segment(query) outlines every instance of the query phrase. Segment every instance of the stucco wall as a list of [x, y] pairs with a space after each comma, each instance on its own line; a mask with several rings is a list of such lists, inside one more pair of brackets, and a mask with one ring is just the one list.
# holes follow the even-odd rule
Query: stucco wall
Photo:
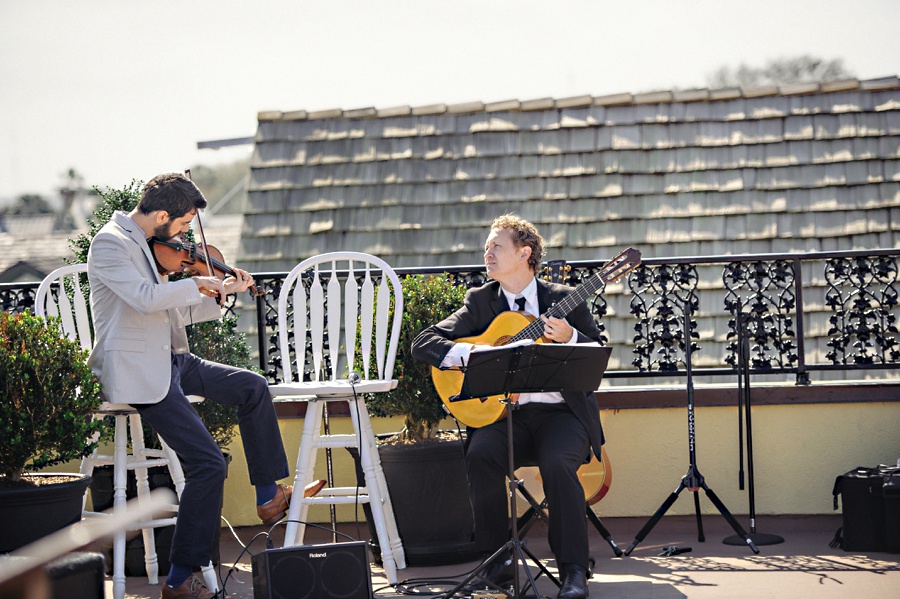
[[[756, 506], [757, 514], [832, 514], [831, 490], [836, 476], [856, 466], [895, 462], [900, 456], [900, 403], [870, 403], [755, 406], [752, 413]], [[604, 410], [601, 416], [608, 439], [606, 448], [612, 468], [612, 482], [608, 495], [594, 507], [601, 516], [650, 516], [679, 484], [689, 465], [686, 409], [682, 408], [652, 409]], [[748, 492], [738, 490], [738, 421], [735, 407], [708, 407], [696, 409], [697, 467], [710, 487], [734, 514], [748, 514]], [[234, 456], [226, 486], [224, 516], [235, 525], [258, 524], [242, 451], [236, 444], [232, 452]], [[302, 420], [281, 420], [281, 426], [292, 469], [297, 455]], [[335, 479], [337, 485], [353, 485], [352, 462], [344, 449], [334, 450]], [[686, 489], [667, 514], [693, 514], [693, 500]], [[400, 424], [397, 419], [373, 418], [376, 433], [397, 430]], [[328, 507], [315, 506], [310, 511], [310, 521], [328, 522]], [[338, 506], [338, 520], [353, 521], [354, 506]], [[331, 419], [333, 432], [345, 432], [350, 422], [344, 418]], [[701, 490], [701, 506], [705, 514], [718, 512]], [[318, 475], [325, 477], [324, 449], [319, 454]]]
[[[900, 457], [900, 402], [754, 406], [752, 415], [756, 506], [756, 514], [833, 514], [831, 493], [835, 477], [855, 467], [897, 462]], [[606, 449], [612, 469], [612, 483], [607, 496], [593, 507], [601, 517], [651, 516], [670, 493], [677, 488], [689, 465], [686, 408], [603, 410], [601, 416], [608, 440]], [[738, 421], [735, 407], [701, 407], [696, 410], [697, 467], [709, 486], [735, 516], [749, 513], [748, 492], [738, 490]], [[259, 525], [239, 435], [230, 447], [233, 458], [226, 483], [223, 514], [233, 526]], [[284, 419], [280, 424], [292, 472], [295, 465], [303, 419]], [[336, 485], [353, 485], [352, 462], [345, 449], [336, 449], [333, 460]], [[693, 514], [693, 497], [684, 489], [667, 515]], [[376, 434], [398, 430], [401, 420], [394, 418], [372, 418]], [[328, 506], [314, 506], [308, 514], [311, 522], [329, 522]], [[336, 506], [338, 521], [354, 521], [353, 505]], [[348, 418], [331, 418], [332, 432], [350, 432]], [[719, 513], [701, 490], [702, 513]], [[325, 451], [319, 451], [316, 475], [325, 478]], [[48, 470], [70, 472], [79, 470], [75, 461]]]

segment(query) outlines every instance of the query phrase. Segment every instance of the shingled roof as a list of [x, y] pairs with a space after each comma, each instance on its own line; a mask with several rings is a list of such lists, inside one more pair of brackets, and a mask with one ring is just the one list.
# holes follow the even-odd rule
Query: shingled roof
[[486, 228], [495, 216], [512, 211], [537, 224], [548, 243], [548, 259], [593, 260], [608, 258], [626, 245], [640, 249], [645, 257], [857, 249], [899, 246], [900, 237], [900, 79], [892, 77], [863, 81], [852, 80], [748, 89], [697, 90], [432, 106], [259, 113], [246, 216], [239, 253], [241, 264], [254, 272], [288, 270], [301, 259], [326, 251], [357, 250], [377, 254], [395, 267], [480, 264]]

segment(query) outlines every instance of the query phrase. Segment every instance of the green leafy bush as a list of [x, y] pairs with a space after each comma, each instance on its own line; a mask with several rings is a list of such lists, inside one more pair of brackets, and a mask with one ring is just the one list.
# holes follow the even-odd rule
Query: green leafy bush
[[398, 441], [406, 443], [421, 442], [436, 436], [438, 423], [446, 416], [442, 402], [432, 383], [430, 366], [413, 358], [411, 351], [412, 342], [422, 330], [444, 319], [463, 305], [466, 288], [455, 283], [450, 275], [409, 275], [402, 280], [404, 311], [394, 373], [399, 382], [397, 388], [389, 393], [369, 394], [366, 399], [368, 409], [375, 416], [404, 416], [404, 430], [398, 434]]
[[26, 312], [15, 315], [0, 311], [0, 474], [12, 481], [18, 481], [25, 470], [34, 470], [88, 455], [96, 444], [91, 440], [102, 428], [102, 422], [93, 420], [91, 415], [100, 406], [100, 385], [87, 365], [87, 354], [76, 341], [70, 340], [63, 335], [58, 319], [43, 319]]

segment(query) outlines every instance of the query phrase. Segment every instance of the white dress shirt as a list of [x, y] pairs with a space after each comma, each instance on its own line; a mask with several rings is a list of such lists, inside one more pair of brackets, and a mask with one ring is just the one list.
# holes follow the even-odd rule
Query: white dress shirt
[[[513, 310], [517, 309], [515, 298], [524, 296], [526, 300], [524, 312], [536, 318], [539, 317], [537, 291], [537, 281], [533, 279], [520, 294], [514, 294], [502, 289], [508, 304]], [[466, 342], [457, 342], [441, 362], [441, 367], [447, 368], [466, 364], [474, 344]], [[521, 393], [518, 397], [518, 404], [535, 403], [560, 403], [564, 401], [560, 393], [555, 392], [551, 393]], [[566, 344], [576, 344], [578, 339], [578, 333], [573, 327], [573, 334], [571, 338]]]

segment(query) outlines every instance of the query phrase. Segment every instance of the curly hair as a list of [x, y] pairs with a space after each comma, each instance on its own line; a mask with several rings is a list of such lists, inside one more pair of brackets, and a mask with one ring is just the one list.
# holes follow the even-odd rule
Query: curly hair
[[491, 229], [509, 229], [512, 233], [513, 240], [517, 247], [531, 247], [531, 254], [529, 258], [529, 266], [536, 275], [540, 270], [543, 256], [543, 239], [534, 225], [527, 221], [511, 213], [508, 213], [496, 218], [491, 225]]

